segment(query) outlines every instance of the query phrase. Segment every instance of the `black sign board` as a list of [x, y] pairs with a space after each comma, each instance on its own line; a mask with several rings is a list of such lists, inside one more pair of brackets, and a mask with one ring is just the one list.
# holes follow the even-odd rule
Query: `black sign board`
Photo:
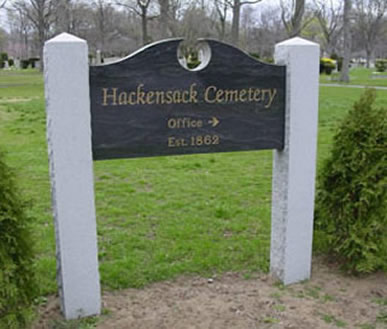
[[177, 57], [177, 50], [181, 40], [168, 40], [150, 45], [118, 62], [106, 65], [90, 67], [90, 81], [93, 155], [95, 160], [105, 159], [165, 155], [219, 152], [281, 148], [284, 144], [285, 92], [286, 67], [262, 63], [249, 56], [235, 47], [213, 40], [206, 40], [211, 52], [211, 57], [207, 66], [201, 70], [189, 71], [181, 65]]

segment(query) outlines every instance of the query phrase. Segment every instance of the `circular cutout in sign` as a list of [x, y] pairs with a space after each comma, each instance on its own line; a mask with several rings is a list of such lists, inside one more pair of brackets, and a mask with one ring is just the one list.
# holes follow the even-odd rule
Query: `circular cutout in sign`
[[184, 41], [182, 41], [179, 45], [177, 52], [177, 57], [179, 62], [181, 66], [187, 70], [192, 71], [199, 71], [204, 69], [209, 63], [211, 59], [211, 49], [209, 45], [206, 41], [199, 41], [194, 44]]

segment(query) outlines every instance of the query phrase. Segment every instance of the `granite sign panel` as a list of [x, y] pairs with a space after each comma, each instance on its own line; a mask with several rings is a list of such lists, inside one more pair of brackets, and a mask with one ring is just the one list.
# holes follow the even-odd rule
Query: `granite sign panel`
[[178, 59], [178, 48], [181, 40], [168, 40], [150, 45], [116, 63], [90, 67], [90, 89], [92, 140], [93, 156], [95, 160], [166, 155], [236, 151], [266, 149], [283, 149], [284, 141], [286, 67], [259, 62], [235, 47], [213, 40], [206, 40], [209, 60], [205, 67], [194, 70], [188, 70], [181, 65]]

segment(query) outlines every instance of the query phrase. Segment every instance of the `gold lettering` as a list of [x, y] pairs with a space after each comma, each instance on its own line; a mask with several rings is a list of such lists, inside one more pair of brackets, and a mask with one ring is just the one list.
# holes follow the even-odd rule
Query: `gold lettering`
[[192, 103], [198, 103], [198, 101], [197, 97], [198, 93], [195, 89], [196, 85], [196, 83], [193, 83], [190, 87], [190, 98], [189, 102]]
[[238, 90], [225, 90], [225, 101], [228, 102], [237, 102], [238, 100]]
[[173, 102], [173, 91], [169, 90], [166, 93], [166, 103], [168, 104], [172, 104]]
[[118, 100], [119, 105], [126, 105], [128, 101], [127, 96], [128, 96], [126, 92], [122, 91], [124, 92], [120, 92]]
[[245, 97], [247, 93], [247, 90], [246, 89], [242, 89], [241, 91], [240, 89], [239, 96], [239, 100], [242, 102], [246, 102], [247, 100], [247, 98]]
[[181, 102], [181, 92], [179, 90], [175, 90], [174, 92], [173, 90], [173, 104], [180, 104]]
[[220, 103], [223, 101], [224, 90], [220, 89], [218, 91], [217, 89], [216, 96], [216, 100], [219, 104]]
[[182, 92], [182, 102], [185, 104], [189, 103], [189, 92], [190, 91], [186, 90]]
[[277, 89], [269, 89], [269, 100], [268, 104], [265, 105], [265, 108], [267, 108], [271, 107], [272, 104], [276, 95], [277, 95]]
[[168, 120], [168, 128], [172, 129], [176, 128], [176, 119], [172, 118]]
[[254, 94], [254, 101], [259, 102], [261, 101], [260, 94], [261, 94], [261, 90], [259, 89], [255, 89]]
[[136, 103], [135, 99], [136, 93], [134, 92], [130, 92], [128, 98], [128, 104], [133, 105], [137, 104]]
[[156, 96], [156, 103], [159, 104], [164, 104], [165, 102], [164, 96], [164, 92], [162, 91], [157, 91], [155, 92]]
[[216, 91], [218, 89], [214, 86], [210, 86], [208, 87], [207, 87], [205, 91], [204, 98], [206, 102], [212, 104], [216, 102], [216, 98], [210, 99], [210, 95], [209, 95], [212, 89], [212, 91], [213, 95]]
[[141, 104], [145, 105], [146, 103], [145, 96], [145, 92], [142, 90], [144, 86], [144, 84], [139, 84], [137, 88], [137, 102], [135, 103], [140, 104]]
[[176, 147], [176, 139], [173, 137], [169, 137], [168, 140], [168, 147]]
[[253, 98], [254, 96], [254, 90], [253, 88], [249, 88], [248, 93], [248, 98], [249, 102], [251, 102], [255, 99]]
[[111, 98], [113, 100], [111, 105], [117, 105], [117, 88], [111, 88], [113, 92], [113, 94], [108, 94], [108, 92], [109, 88], [103, 88], [103, 104], [101, 105], [105, 106], [109, 105], [108, 103], [108, 99]]
[[153, 91], [149, 91], [148, 93], [147, 91], [146, 98], [146, 103], [149, 104], [154, 104], [154, 99], [155, 93]]

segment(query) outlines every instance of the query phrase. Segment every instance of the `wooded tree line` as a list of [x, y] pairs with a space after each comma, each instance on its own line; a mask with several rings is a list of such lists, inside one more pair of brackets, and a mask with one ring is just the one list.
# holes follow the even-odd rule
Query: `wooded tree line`
[[354, 56], [364, 56], [368, 63], [374, 57], [387, 57], [387, 0], [280, 0], [276, 8], [271, 0], [6, 0], [0, 2], [0, 8], [7, 18], [0, 47], [18, 58], [41, 57], [43, 45], [46, 40], [61, 32], [69, 32], [87, 40], [92, 54], [98, 49], [106, 56], [123, 56], [145, 44], [161, 39], [181, 36], [192, 42], [200, 37], [219, 39], [236, 45], [261, 57], [271, 57], [276, 43], [289, 37], [300, 36], [320, 43], [323, 54], [329, 56], [334, 53], [342, 57], [347, 49]]

